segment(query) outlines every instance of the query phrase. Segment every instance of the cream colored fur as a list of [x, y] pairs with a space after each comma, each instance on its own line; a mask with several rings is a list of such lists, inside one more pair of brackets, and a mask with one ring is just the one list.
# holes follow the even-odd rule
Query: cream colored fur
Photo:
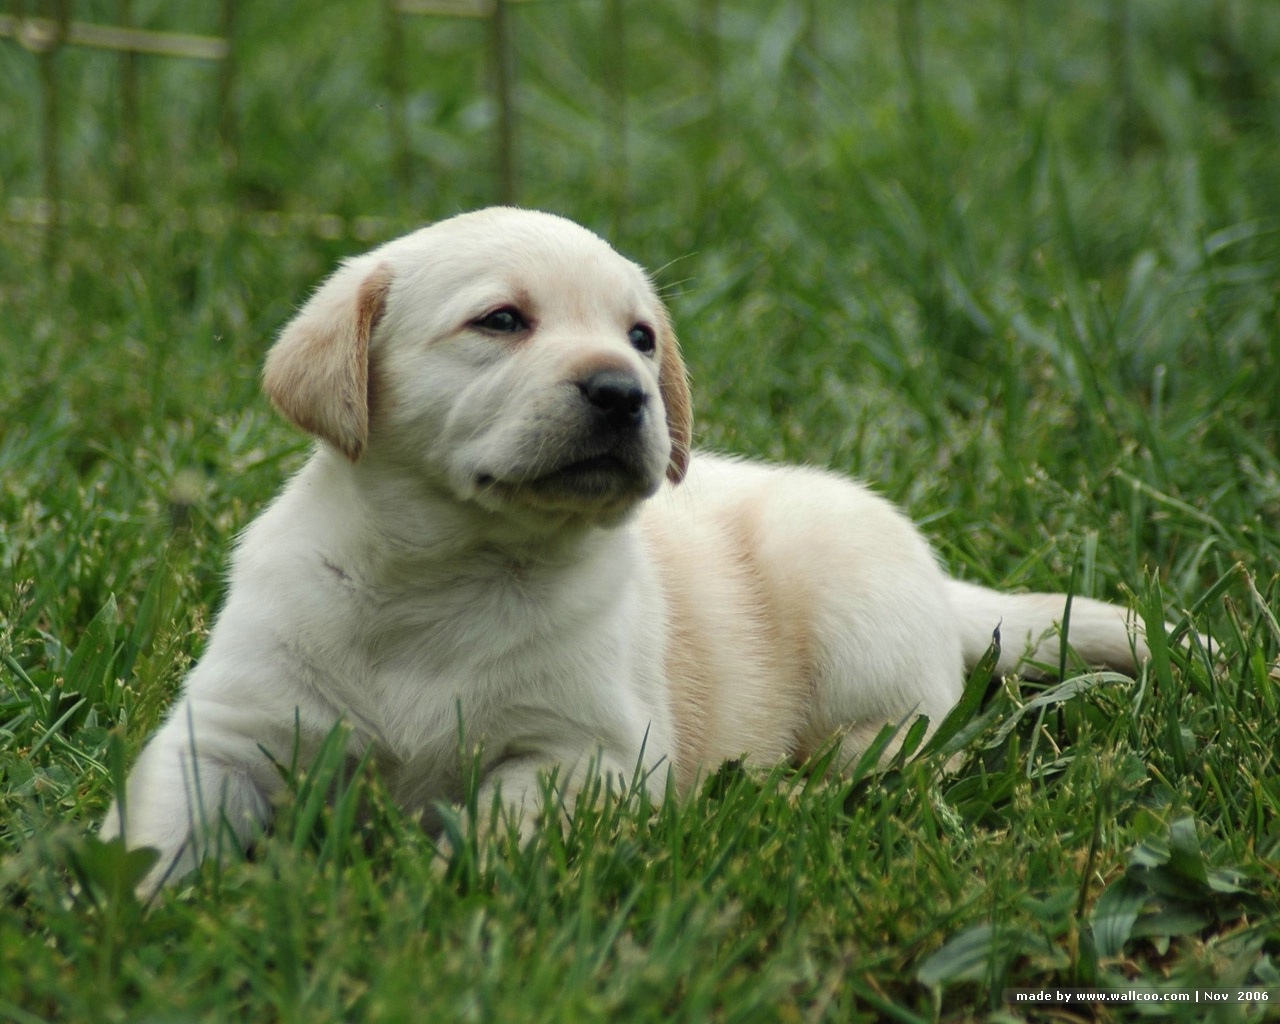
[[[462, 795], [466, 761], [459, 748], [459, 721], [483, 772], [482, 806], [496, 794], [519, 813], [533, 807], [541, 771], [554, 766], [569, 801], [588, 768], [628, 781], [641, 766], [660, 795], [669, 769], [683, 787], [726, 758], [799, 759], [841, 734], [853, 754], [883, 727], [923, 713], [935, 727], [959, 697], [964, 674], [1002, 628], [1005, 672], [1029, 654], [1055, 665], [1063, 595], [1004, 595], [946, 578], [924, 538], [894, 506], [848, 479], [812, 469], [769, 466], [690, 451], [691, 413], [684, 368], [664, 308], [644, 273], [587, 230], [552, 215], [503, 208], [458, 216], [346, 262], [314, 295], [273, 346], [264, 371], [264, 388], [284, 414], [320, 439], [311, 459], [241, 537], [234, 559], [228, 598], [180, 700], [133, 768], [123, 803], [110, 810], [100, 834], [162, 851], [145, 889], [191, 869], [214, 843], [219, 820], [246, 844], [266, 823], [283, 784], [270, 759], [306, 762], [338, 721], [350, 723], [355, 756], [371, 748], [398, 800], [425, 811]], [[1147, 653], [1140, 627], [1114, 606], [1076, 598], [1069, 638], [1083, 659], [1129, 670]]]

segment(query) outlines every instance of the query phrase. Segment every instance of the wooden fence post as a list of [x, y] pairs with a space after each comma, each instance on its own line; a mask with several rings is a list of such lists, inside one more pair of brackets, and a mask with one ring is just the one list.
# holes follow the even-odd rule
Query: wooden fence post
[[[722, 50], [721, 45], [721, 0], [700, 0], [697, 22], [697, 32], [703, 57], [708, 101], [705, 122], [705, 133], [708, 138], [721, 139], [725, 131], [725, 115]], [[703, 159], [702, 185], [699, 189], [698, 212], [697, 220], [714, 234], [720, 221], [721, 205], [717, 194], [725, 171], [723, 161], [713, 154], [725, 152], [725, 148], [699, 147], [697, 151]]]
[[400, 193], [401, 201], [408, 198], [413, 181], [413, 163], [411, 146], [407, 123], [407, 87], [405, 77], [404, 18], [397, 0], [384, 0], [386, 84], [389, 96], [387, 108], [393, 178]]
[[[127, 203], [136, 202], [138, 194], [137, 177], [137, 165], [139, 150], [138, 127], [139, 111], [138, 58], [137, 52], [126, 50], [121, 55], [120, 115], [121, 127], [116, 156], [118, 175], [117, 193], [121, 201]], [[134, 30], [133, 0], [119, 0], [119, 17], [121, 26], [127, 30]]]
[[236, 51], [234, 43], [236, 20], [236, 0], [223, 0], [222, 6], [221, 37], [226, 43], [219, 74], [218, 94], [219, 112], [218, 143], [222, 162], [229, 178], [233, 177], [239, 166], [239, 126], [236, 108], [236, 93], [235, 86], [237, 75]]
[[[61, 95], [57, 67], [57, 54], [67, 39], [69, 16], [69, 0], [48, 0], [50, 30], [44, 35], [32, 31], [25, 42], [36, 56], [41, 87], [43, 113], [41, 144], [44, 178], [43, 185], [47, 207], [44, 258], [47, 269], [51, 270], [56, 263], [61, 249], [62, 220], [61, 133]], [[19, 3], [19, 17], [25, 14]]]
[[517, 187], [515, 162], [514, 57], [508, 22], [509, 0], [493, 0], [490, 16], [491, 21], [490, 44], [498, 124], [497, 155], [497, 168], [500, 203], [512, 204], [516, 201]]
[[604, 44], [601, 48], [605, 64], [603, 71], [607, 108], [604, 117], [607, 128], [607, 151], [604, 163], [610, 170], [609, 190], [611, 194], [613, 212], [613, 236], [620, 237], [624, 213], [628, 209], [629, 187], [627, 80], [627, 39], [624, 0], [606, 0], [603, 31]]
[[1112, 0], [1108, 14], [1107, 36], [1111, 83], [1112, 108], [1115, 112], [1112, 127], [1113, 136], [1112, 143], [1123, 159], [1129, 160], [1136, 154], [1138, 147], [1137, 131], [1139, 119], [1134, 83], [1132, 50], [1133, 46], [1132, 9], [1130, 0]]

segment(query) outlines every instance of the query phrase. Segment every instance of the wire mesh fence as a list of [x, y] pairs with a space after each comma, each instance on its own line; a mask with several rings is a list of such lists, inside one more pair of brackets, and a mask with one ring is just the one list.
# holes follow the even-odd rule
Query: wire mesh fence
[[[133, 0], [117, 0], [114, 23], [76, 18], [70, 0], [49, 0], [34, 11], [19, 3], [13, 12], [0, 14], [0, 39], [25, 53], [35, 66], [38, 116], [30, 129], [38, 138], [40, 173], [39, 195], [9, 195], [5, 212], [8, 222], [44, 231], [46, 260], [56, 261], [62, 234], [67, 227], [128, 228], [141, 223], [138, 209], [148, 169], [140, 165], [140, 57], [216, 64], [217, 74], [205, 102], [213, 109], [217, 127], [213, 158], [229, 179], [240, 164], [244, 139], [236, 109], [241, 71], [237, 59], [237, 0], [217, 0], [217, 34], [142, 28], [136, 24]], [[406, 19], [468, 20], [483, 23], [482, 60], [487, 63], [487, 87], [496, 115], [489, 145], [496, 179], [496, 202], [515, 202], [518, 188], [515, 59], [511, 8], [529, 0], [383, 0], [382, 64], [385, 74], [388, 150], [393, 177], [402, 191], [410, 190], [415, 172], [407, 108], [411, 101], [405, 67], [416, 57], [405, 44]], [[83, 115], [63, 81], [59, 57], [78, 48], [109, 52], [117, 58], [115, 103], [119, 113], [116, 137], [111, 141], [114, 184], [110, 201], [86, 201], [68, 185], [63, 170], [69, 124]], [[386, 217], [241, 209], [228, 188], [223, 196], [230, 201], [169, 212], [181, 225], [208, 232], [218, 232], [234, 219], [249, 230], [268, 235], [302, 231], [328, 238], [350, 235], [363, 239], [378, 235]]]

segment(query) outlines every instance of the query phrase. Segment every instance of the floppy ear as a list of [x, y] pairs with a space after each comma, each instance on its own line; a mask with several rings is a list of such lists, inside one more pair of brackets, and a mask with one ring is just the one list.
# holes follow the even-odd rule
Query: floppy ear
[[322, 286], [284, 330], [268, 354], [263, 372], [263, 388], [280, 411], [297, 425], [335, 446], [353, 463], [361, 456], [368, 439], [369, 409], [369, 343], [373, 330], [383, 313], [392, 279], [392, 269], [385, 263], [362, 275], [351, 265], [338, 271]]
[[687, 472], [692, 442], [692, 400], [686, 370], [668, 314], [664, 310], [659, 332], [660, 362], [659, 385], [666, 412], [667, 424], [672, 443], [672, 449], [666, 475], [671, 484], [679, 484]]

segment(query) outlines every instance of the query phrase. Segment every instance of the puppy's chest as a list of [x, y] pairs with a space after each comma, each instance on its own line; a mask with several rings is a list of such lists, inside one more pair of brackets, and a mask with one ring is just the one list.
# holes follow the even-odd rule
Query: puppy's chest
[[514, 573], [493, 572], [434, 582], [428, 587], [366, 592], [351, 645], [360, 684], [343, 692], [340, 702], [398, 757], [416, 757], [426, 748], [443, 744], [456, 751], [460, 712], [468, 726], [488, 733], [511, 728], [513, 708], [545, 706], [564, 698], [564, 690], [580, 687], [593, 662], [606, 659], [599, 633], [593, 626], [599, 615], [598, 602], [583, 601], [578, 591]]
[[420, 672], [435, 674], [474, 670], [484, 665], [500, 665], [525, 656], [573, 624], [585, 612], [564, 588], [524, 579], [515, 573], [494, 573], [448, 577], [419, 586], [388, 588], [371, 593], [363, 609], [365, 646], [370, 665], [382, 670]]

